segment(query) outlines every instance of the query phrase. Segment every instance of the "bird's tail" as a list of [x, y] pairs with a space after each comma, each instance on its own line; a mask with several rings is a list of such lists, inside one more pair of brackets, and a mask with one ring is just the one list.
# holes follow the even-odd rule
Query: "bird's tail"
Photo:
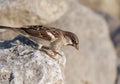
[[18, 28], [16, 27], [5, 26], [1, 26], [0, 24], [0, 29], [12, 29], [10, 28], [14, 29], [12, 28]]
[[16, 27], [4, 26], [0, 25], [0, 33], [2, 33], [8, 30], [14, 30], [12, 31], [20, 30], [18, 29], [20, 28]]

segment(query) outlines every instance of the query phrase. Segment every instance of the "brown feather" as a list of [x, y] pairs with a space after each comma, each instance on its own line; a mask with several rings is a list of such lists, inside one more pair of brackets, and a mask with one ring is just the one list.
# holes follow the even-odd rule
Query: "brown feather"
[[21, 27], [22, 31], [23, 30], [28, 34], [35, 37], [41, 38], [45, 40], [51, 41], [55, 39], [50, 38], [52, 37], [50, 36], [49, 36], [47, 32], [49, 32], [53, 35], [54, 35], [55, 38], [59, 38], [60, 34], [59, 32], [63, 30], [57, 31], [55, 31], [60, 29], [56, 29], [51, 27], [51, 28], [40, 26], [34, 25], [36, 26], [27, 26], [27, 28], [25, 27]]

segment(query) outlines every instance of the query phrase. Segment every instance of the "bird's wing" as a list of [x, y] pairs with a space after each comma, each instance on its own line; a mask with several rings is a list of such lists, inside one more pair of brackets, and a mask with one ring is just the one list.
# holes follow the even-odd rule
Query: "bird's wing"
[[41, 38], [45, 40], [52, 41], [58, 38], [59, 38], [59, 34], [60, 36], [59, 31], [56, 31], [59, 29], [47, 27], [44, 26], [34, 25], [33, 26], [21, 27], [22, 31], [23, 30], [28, 34], [35, 37]]
[[32, 36], [46, 40], [50, 41], [54, 41], [60, 37], [60, 34], [62, 30], [51, 27], [44, 26], [40, 25], [32, 25], [30, 26], [16, 27], [2, 26], [0, 26], [0, 29], [11, 29], [17, 32], [18, 31], [24, 34], [26, 33]]

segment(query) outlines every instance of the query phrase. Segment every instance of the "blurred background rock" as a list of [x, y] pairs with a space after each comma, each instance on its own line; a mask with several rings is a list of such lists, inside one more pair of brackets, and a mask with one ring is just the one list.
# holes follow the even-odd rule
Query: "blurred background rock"
[[113, 16], [114, 17], [119, 18], [120, 16], [120, 8], [119, 10], [120, 6], [120, 0], [78, 0], [80, 3], [85, 5], [91, 8], [101, 11], [105, 12]]
[[120, 20], [119, 22], [120, 18], [120, 0], [78, 0], [80, 3], [85, 5], [86, 6], [91, 8], [96, 11], [96, 10], [100, 12], [98, 14], [102, 16], [103, 16], [103, 17], [106, 21], [108, 23], [110, 35], [112, 39], [112, 41], [115, 47], [117, 54], [117, 59], [118, 57], [117, 62], [117, 75], [116, 84], [120, 84], [120, 75], [119, 77], [120, 73]]
[[[15, 26], [31, 25], [36, 24], [43, 24], [56, 27], [61, 29], [70, 31], [76, 33], [80, 41], [80, 50], [78, 51], [70, 47], [65, 47], [64, 50], [67, 57], [67, 62], [65, 70], [65, 80], [66, 84], [120, 84], [119, 79], [120, 68], [119, 70], [120, 46], [119, 47], [120, 38], [120, 30], [119, 32], [120, 25], [119, 21], [120, 17], [120, 1], [118, 0], [33, 0], [0, 0], [0, 25]], [[4, 33], [2, 29], [0, 36], [1, 41], [2, 40], [6, 40], [14, 38], [17, 34], [16, 32], [10, 31], [4, 31]]]

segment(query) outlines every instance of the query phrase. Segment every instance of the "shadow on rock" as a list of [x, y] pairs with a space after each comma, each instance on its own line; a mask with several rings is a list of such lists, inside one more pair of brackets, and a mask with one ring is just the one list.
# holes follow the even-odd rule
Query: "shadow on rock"
[[7, 40], [0, 42], [0, 49], [5, 49], [10, 48], [16, 45], [13, 44], [18, 41], [19, 41], [24, 44], [28, 45], [32, 47], [37, 47], [38, 45], [34, 42], [25, 37], [21, 35], [16, 36], [14, 39], [10, 40]]

